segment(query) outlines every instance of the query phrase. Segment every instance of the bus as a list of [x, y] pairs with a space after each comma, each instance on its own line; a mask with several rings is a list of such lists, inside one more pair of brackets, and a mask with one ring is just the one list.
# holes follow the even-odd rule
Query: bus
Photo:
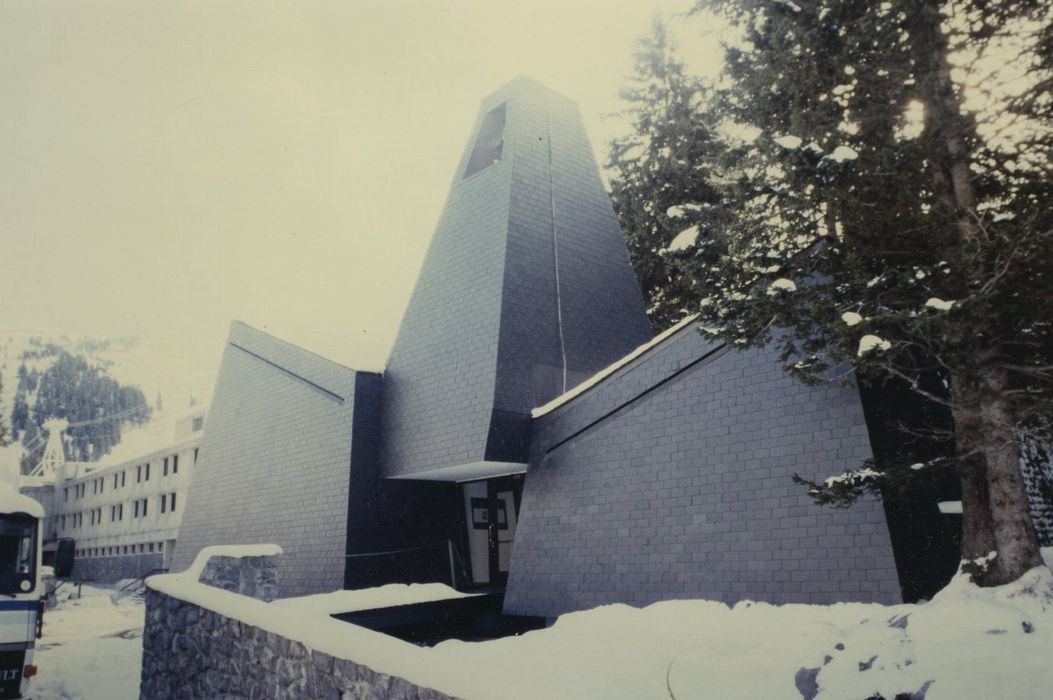
[[39, 625], [43, 611], [43, 592], [40, 574], [41, 550], [41, 527], [45, 515], [44, 508], [35, 500], [18, 492], [12, 487], [4, 485], [0, 487], [0, 698], [22, 698], [27, 691], [30, 678], [36, 675], [36, 667], [32, 662]]

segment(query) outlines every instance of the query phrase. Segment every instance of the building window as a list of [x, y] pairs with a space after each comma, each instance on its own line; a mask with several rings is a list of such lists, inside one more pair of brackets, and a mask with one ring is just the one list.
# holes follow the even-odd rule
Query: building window
[[171, 511], [175, 511], [176, 505], [176, 493], [174, 492], [170, 494], [170, 509]]
[[142, 501], [142, 514], [144, 518], [147, 514], [147, 511], [148, 501], [145, 497]]
[[172, 455], [172, 473], [177, 475], [178, 471], [178, 465], [179, 455]]
[[502, 104], [489, 112], [484, 118], [480, 127], [472, 153], [465, 171], [464, 178], [468, 178], [495, 163], [501, 161], [503, 148], [503, 134], [505, 123], [506, 105]]
[[148, 544], [148, 552], [152, 553], [154, 550], [154, 545], [152, 542]]
[[69, 498], [69, 489], [64, 487], [63, 492], [64, 498], [64, 502], [68, 502]]
[[139, 501], [137, 500], [134, 502], [133, 515], [134, 519], [139, 517]]
[[145, 464], [145, 472], [144, 481], [148, 481], [150, 477], [150, 463]]
[[121, 474], [121, 487], [124, 487], [126, 482], [126, 472], [122, 471]]
[[137, 483], [141, 483], [142, 479], [142, 465], [138, 465], [136, 466], [137, 474], [136, 481]]
[[204, 419], [201, 415], [193, 418], [191, 428], [192, 432], [200, 432], [203, 428], [203, 423]]
[[168, 457], [164, 457], [166, 458], [163, 458], [163, 476], [167, 476], [169, 472], [169, 461]]
[[198, 458], [199, 448], [194, 448], [193, 453], [193, 464], [196, 465]]
[[166, 512], [166, 503], [167, 497], [164, 493], [160, 497], [160, 511], [162, 514]]

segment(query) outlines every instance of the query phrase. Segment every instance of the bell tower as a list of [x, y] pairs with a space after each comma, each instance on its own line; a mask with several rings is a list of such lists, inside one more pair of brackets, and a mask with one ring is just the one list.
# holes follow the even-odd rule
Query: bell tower
[[613, 209], [604, 187], [576, 105], [568, 99], [522, 76], [484, 100], [405, 314], [385, 372], [381, 474], [389, 477], [442, 479], [444, 470], [454, 480], [505, 473], [500, 465], [526, 463], [531, 409], [555, 397], [651, 338], [649, 324]]

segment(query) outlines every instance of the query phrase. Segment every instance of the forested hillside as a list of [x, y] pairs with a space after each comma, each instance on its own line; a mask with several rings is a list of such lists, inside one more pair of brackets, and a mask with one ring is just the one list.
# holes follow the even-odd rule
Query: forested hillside
[[50, 418], [66, 419], [71, 424], [65, 436], [67, 460], [94, 461], [105, 455], [120, 441], [122, 429], [129, 424], [141, 424], [150, 418], [151, 408], [139, 387], [123, 385], [109, 374], [111, 363], [104, 356], [113, 341], [88, 340], [55, 342], [33, 337], [21, 341], [8, 339], [3, 350], [5, 391], [0, 405], [0, 413], [9, 429], [8, 439], [20, 445], [24, 451], [20, 459], [23, 474], [29, 471], [40, 461], [48, 436], [41, 426]]

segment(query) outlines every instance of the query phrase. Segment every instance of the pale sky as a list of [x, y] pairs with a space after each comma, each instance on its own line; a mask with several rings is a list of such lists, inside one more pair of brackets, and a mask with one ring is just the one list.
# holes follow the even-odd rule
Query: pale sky
[[[625, 126], [603, 116], [620, 108], [616, 94], [632, 71], [632, 52], [657, 10], [668, 16], [691, 4], [682, 0], [498, 0], [290, 2], [30, 2], [0, 3], [0, 328], [60, 330], [94, 337], [140, 336], [144, 351], [136, 378], [147, 392], [209, 394], [230, 320], [239, 319], [355, 368], [382, 368], [481, 99], [517, 75], [527, 74], [577, 101], [601, 163], [608, 140]], [[689, 24], [678, 39], [690, 63], [711, 68], [719, 60], [716, 39]]]

